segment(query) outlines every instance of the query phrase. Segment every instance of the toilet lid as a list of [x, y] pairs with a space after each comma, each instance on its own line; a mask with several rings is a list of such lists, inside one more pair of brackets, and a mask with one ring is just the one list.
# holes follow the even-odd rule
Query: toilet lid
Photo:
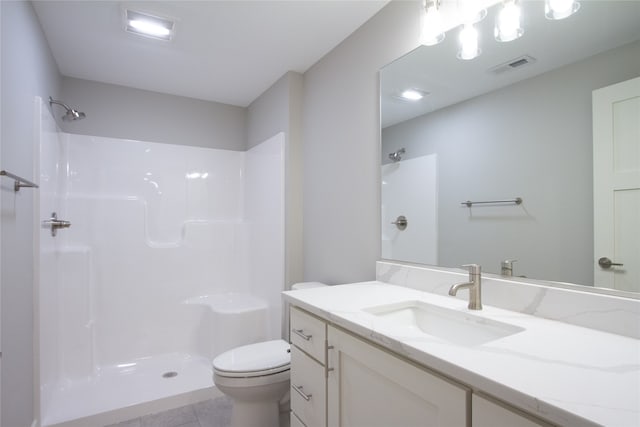
[[238, 347], [223, 353], [216, 357], [213, 361], [213, 366], [215, 370], [224, 373], [250, 373], [259, 374], [263, 372], [274, 373], [289, 369], [290, 361], [290, 345], [283, 340], [275, 340], [271, 341], [263, 342]]

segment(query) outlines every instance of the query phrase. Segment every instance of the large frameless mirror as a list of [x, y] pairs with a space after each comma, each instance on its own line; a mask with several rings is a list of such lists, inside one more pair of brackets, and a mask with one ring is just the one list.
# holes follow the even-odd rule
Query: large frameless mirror
[[[489, 8], [486, 18], [477, 24], [481, 54], [473, 60], [458, 59], [460, 26], [448, 32], [443, 42], [434, 46], [422, 46], [381, 69], [381, 166], [382, 258], [450, 267], [479, 262], [486, 272], [636, 292], [640, 292], [640, 189], [632, 185], [614, 197], [613, 217], [597, 215], [602, 199], [594, 199], [594, 179], [597, 187], [601, 175], [594, 176], [594, 163], [602, 157], [594, 146], [594, 115], [593, 91], [640, 77], [640, 1], [583, 1], [578, 13], [557, 22], [546, 18], [543, 1], [522, 1], [522, 37], [508, 43], [494, 40], [494, 22], [502, 3]], [[625, 103], [617, 103], [613, 111], [628, 122], [617, 158], [619, 163], [640, 177], [640, 94], [634, 93], [640, 84], [637, 79], [627, 84]], [[602, 246], [596, 233], [609, 228], [614, 242]], [[414, 99], [403, 98], [406, 89]]]

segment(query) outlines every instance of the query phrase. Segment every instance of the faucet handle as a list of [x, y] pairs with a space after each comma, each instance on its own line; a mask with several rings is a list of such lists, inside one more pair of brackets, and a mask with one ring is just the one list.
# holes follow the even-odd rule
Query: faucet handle
[[481, 266], [478, 264], [466, 264], [461, 266], [469, 270], [469, 274], [472, 275], [480, 275], [481, 273]]
[[503, 260], [501, 263], [501, 267], [506, 268], [512, 268], [512, 265], [513, 263], [519, 261], [516, 259], [506, 259], [508, 260]]

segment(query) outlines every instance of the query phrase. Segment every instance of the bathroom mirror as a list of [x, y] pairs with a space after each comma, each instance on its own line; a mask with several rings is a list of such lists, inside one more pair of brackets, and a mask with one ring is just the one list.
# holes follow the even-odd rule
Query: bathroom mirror
[[[498, 42], [493, 37], [494, 18], [501, 3], [489, 9], [486, 19], [477, 24], [482, 55], [466, 62], [457, 58], [459, 26], [448, 32], [444, 41], [436, 46], [422, 46], [381, 69], [381, 214], [382, 258], [450, 267], [471, 263], [481, 264], [484, 272], [501, 274], [501, 261], [518, 260], [512, 264], [513, 276], [598, 287], [607, 285], [593, 281], [599, 258], [611, 255], [595, 252], [594, 239], [592, 91], [640, 76], [640, 1], [582, 1], [580, 11], [567, 19], [552, 21], [545, 18], [544, 1], [522, 1], [524, 36], [508, 43]], [[640, 268], [640, 251], [636, 251], [623, 266], [610, 268], [611, 274], [624, 274], [627, 268]], [[425, 96], [420, 101], [403, 100], [402, 91], [413, 88]], [[640, 214], [631, 219], [640, 229]]]

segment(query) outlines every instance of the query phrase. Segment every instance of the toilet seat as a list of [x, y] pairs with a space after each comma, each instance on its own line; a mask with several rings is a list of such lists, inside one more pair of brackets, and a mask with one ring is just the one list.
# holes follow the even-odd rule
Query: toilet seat
[[290, 368], [290, 345], [285, 341], [280, 339], [238, 347], [223, 353], [216, 357], [213, 361], [213, 367], [215, 375], [223, 377], [236, 378], [246, 378], [266, 376], [288, 371]]

